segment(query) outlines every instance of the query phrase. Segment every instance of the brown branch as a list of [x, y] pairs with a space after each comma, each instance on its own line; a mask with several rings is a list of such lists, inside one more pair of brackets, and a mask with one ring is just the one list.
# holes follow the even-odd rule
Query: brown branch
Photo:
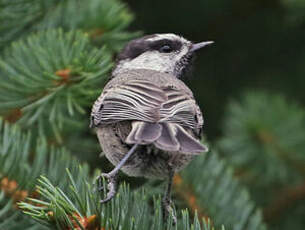
[[[83, 217], [80, 216], [75, 212], [69, 215], [68, 216], [68, 217], [71, 221], [73, 225], [73, 230], [79, 230], [83, 229], [88, 230], [105, 230], [105, 228], [101, 227], [99, 227], [99, 221], [97, 216], [96, 215], [92, 215], [88, 217], [85, 216]], [[53, 211], [49, 211], [47, 214], [49, 218], [52, 222], [55, 222], [54, 212]], [[70, 226], [69, 226], [63, 229], [67, 230], [72, 230]], [[82, 228], [77, 224], [79, 223], [82, 227]]]
[[17, 108], [13, 109], [9, 111], [5, 114], [3, 118], [4, 118], [4, 120], [10, 123], [14, 123], [19, 120], [22, 116], [23, 114], [21, 109]]
[[71, 69], [67, 68], [68, 69], [62, 69], [55, 72], [55, 75], [59, 76], [61, 79], [59, 81], [55, 81], [56, 86], [57, 85], [66, 84], [69, 82], [71, 75]]
[[106, 31], [102, 28], [96, 28], [92, 29], [88, 31], [87, 31], [89, 35], [90, 38], [94, 39], [103, 35]]
[[18, 208], [17, 203], [21, 201], [24, 201], [28, 196], [29, 192], [26, 190], [22, 190], [18, 189], [18, 183], [14, 180], [10, 180], [6, 177], [5, 177], [0, 180], [0, 191], [1, 189], [4, 193], [6, 197], [10, 197], [13, 200], [15, 209], [16, 208]]

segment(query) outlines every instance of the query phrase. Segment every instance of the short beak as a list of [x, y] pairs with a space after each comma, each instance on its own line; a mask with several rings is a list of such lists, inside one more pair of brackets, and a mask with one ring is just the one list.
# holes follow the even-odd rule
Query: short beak
[[204, 47], [213, 43], [215, 42], [213, 41], [204, 41], [206, 42], [202, 42], [194, 44], [193, 44], [190, 50], [192, 52], [196, 51]]

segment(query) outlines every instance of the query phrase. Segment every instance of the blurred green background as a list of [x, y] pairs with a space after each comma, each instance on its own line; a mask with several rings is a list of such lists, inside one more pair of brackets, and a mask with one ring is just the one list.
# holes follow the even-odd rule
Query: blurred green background
[[132, 30], [143, 30], [145, 34], [158, 33], [177, 33], [193, 41], [212, 40], [216, 43], [200, 52], [195, 63], [194, 76], [189, 83], [202, 109], [205, 120], [204, 130], [209, 140], [213, 140], [222, 133], [221, 122], [228, 99], [241, 96], [243, 92], [249, 89], [254, 90], [262, 89], [286, 95], [290, 98], [305, 103], [305, 97], [304, 87], [305, 61], [305, 0], [272, 0], [268, 1], [260, 0], [235, 0], [231, 1], [225, 0], [210, 1], [204, 0], [192, 0], [188, 1], [174, 0], [162, 0], [146, 1], [126, 0], [128, 4], [135, 14], [136, 18], [131, 27]]

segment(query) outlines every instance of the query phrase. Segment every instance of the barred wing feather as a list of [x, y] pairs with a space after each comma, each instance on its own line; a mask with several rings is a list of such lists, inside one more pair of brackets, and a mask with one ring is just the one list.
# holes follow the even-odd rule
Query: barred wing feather
[[137, 120], [149, 122], [154, 122], [158, 121], [159, 117], [159, 111], [161, 103], [166, 100], [166, 96], [163, 91], [154, 85], [149, 82], [133, 81], [128, 83], [124, 84], [111, 88], [103, 93], [100, 97], [95, 103], [92, 110], [92, 116], [94, 120], [94, 125], [112, 123], [125, 120]]
[[189, 133], [190, 130], [201, 129], [202, 124], [202, 120], [198, 119], [197, 116], [201, 117], [200, 111], [193, 98], [189, 95], [181, 90], [175, 89], [171, 87], [160, 87], [147, 80], [132, 80], [124, 84], [117, 85], [114, 87], [106, 89], [94, 104], [91, 115], [93, 125], [96, 126], [128, 120], [132, 120], [132, 129], [125, 141], [128, 144], [138, 143], [143, 144], [153, 144], [158, 148], [168, 151], [179, 151], [188, 154], [196, 154], [208, 150], [200, 142]]

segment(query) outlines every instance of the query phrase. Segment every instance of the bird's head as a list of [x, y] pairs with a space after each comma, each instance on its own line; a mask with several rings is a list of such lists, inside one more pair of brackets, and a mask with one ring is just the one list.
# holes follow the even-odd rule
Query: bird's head
[[119, 54], [117, 58], [116, 65], [113, 71], [113, 76], [129, 70], [140, 69], [148, 69], [171, 74], [179, 78], [184, 75], [190, 64], [195, 52], [196, 51], [214, 42], [211, 41], [196, 43], [195, 44], [180, 36], [173, 34], [155, 34], [151, 35], [148, 35], [141, 38], [135, 39], [129, 42]]

